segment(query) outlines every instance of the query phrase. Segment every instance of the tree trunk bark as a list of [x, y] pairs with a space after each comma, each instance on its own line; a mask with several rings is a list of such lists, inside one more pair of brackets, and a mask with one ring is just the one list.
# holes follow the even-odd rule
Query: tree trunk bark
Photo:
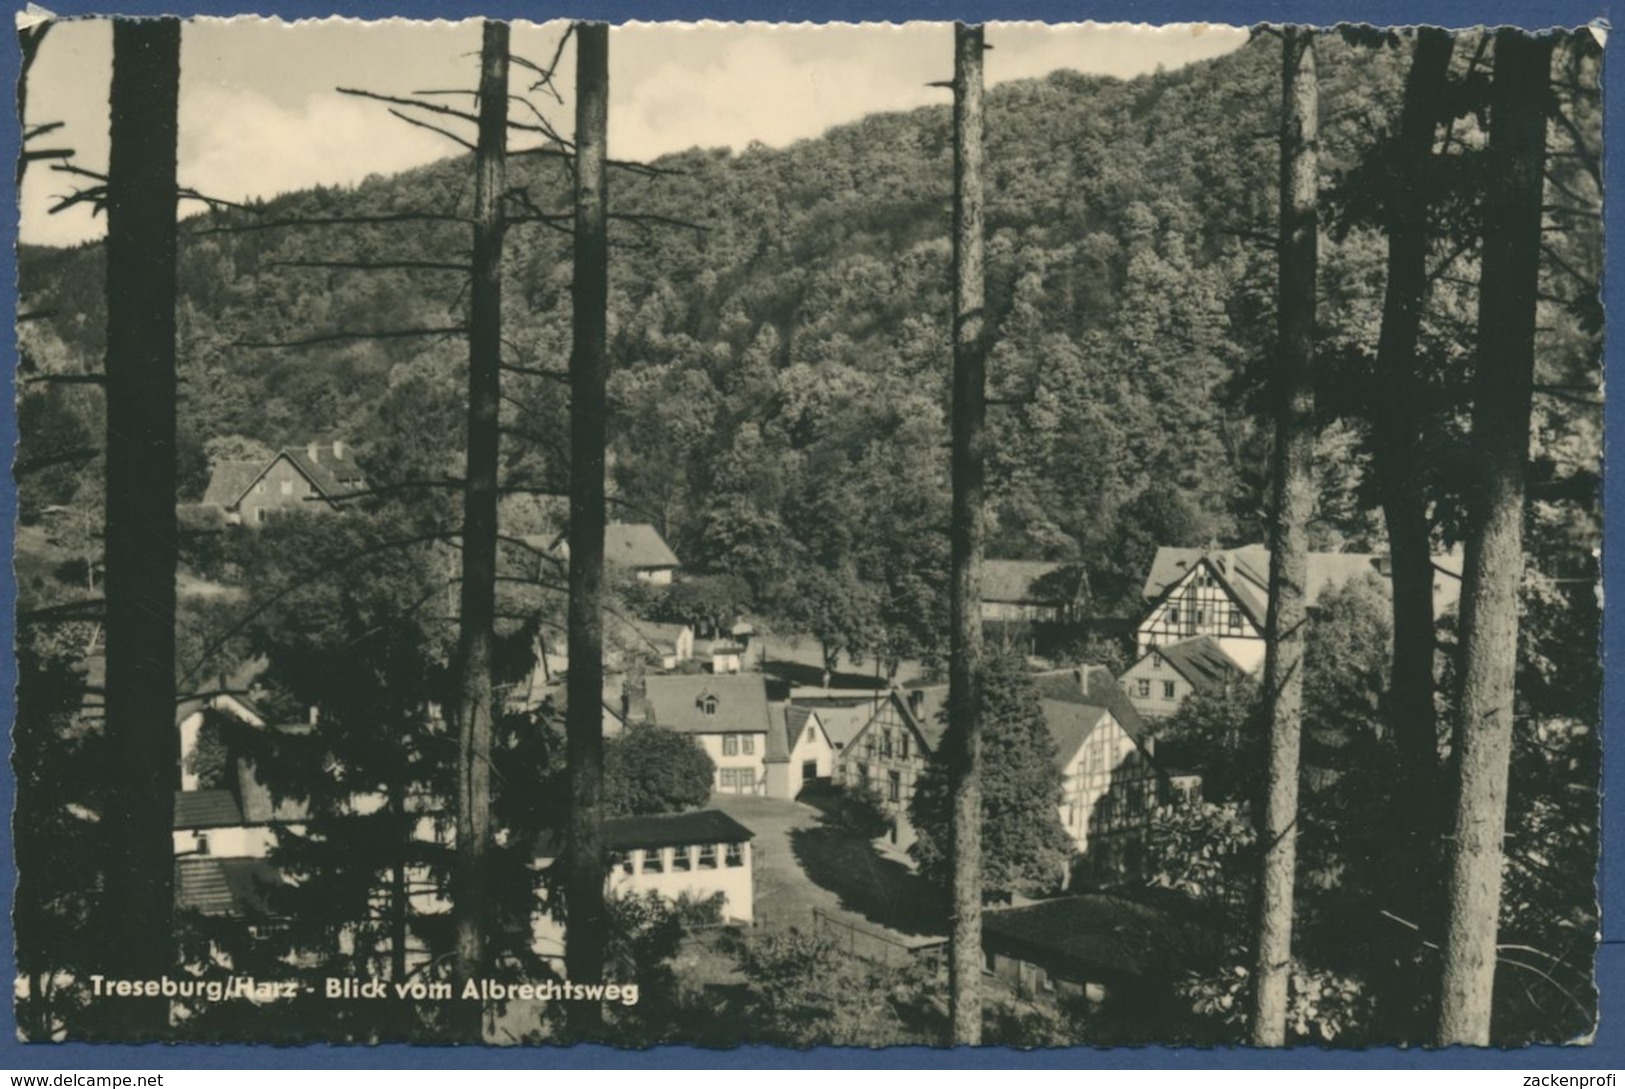
[[1469, 522], [1461, 615], [1460, 690], [1454, 734], [1459, 785], [1448, 885], [1448, 905], [1437, 1043], [1489, 1045], [1499, 916], [1518, 633], [1518, 594], [1523, 568], [1522, 536], [1532, 392], [1544, 173], [1546, 119], [1552, 40], [1505, 28], [1497, 33], [1490, 119], [1491, 187], [1486, 198], [1472, 425], [1473, 464], [1477, 477], [1468, 496]]
[[981, 1044], [982, 901], [980, 751], [983, 657], [980, 602], [984, 517], [984, 442], [986, 345], [984, 336], [983, 67], [983, 28], [956, 24], [953, 93], [955, 176], [953, 223], [954, 281], [951, 470], [952, 487], [948, 754], [951, 807], [950, 861], [951, 865], [950, 1005], [952, 1041], [963, 1046]]
[[1281, 167], [1277, 356], [1272, 388], [1275, 428], [1272, 473], [1274, 489], [1270, 528], [1270, 598], [1266, 621], [1265, 695], [1269, 726], [1267, 784], [1262, 835], [1264, 845], [1251, 1020], [1251, 1041], [1258, 1046], [1284, 1046], [1291, 962], [1302, 711], [1303, 653], [1306, 640], [1307, 525], [1313, 511], [1314, 398], [1312, 381], [1317, 267], [1318, 89], [1314, 32], [1307, 27], [1283, 28]]
[[[1427, 391], [1416, 359], [1420, 324], [1426, 298], [1430, 208], [1427, 181], [1453, 44], [1452, 34], [1438, 27], [1418, 28], [1412, 64], [1406, 82], [1392, 177], [1385, 195], [1385, 228], [1388, 239], [1387, 281], [1372, 393], [1372, 464], [1387, 530], [1392, 570], [1393, 640], [1389, 691], [1391, 723], [1401, 764], [1395, 796], [1408, 800], [1405, 812], [1395, 814], [1396, 848], [1387, 877], [1386, 897], [1398, 914], [1433, 934], [1439, 881], [1432, 854], [1443, 830], [1444, 812], [1439, 803], [1437, 724], [1434, 706], [1435, 627], [1431, 533], [1422, 473]], [[1388, 958], [1376, 974], [1388, 1033], [1405, 1033], [1411, 1023], [1408, 996], [1417, 994], [1410, 957]]]
[[[483, 26], [477, 147], [475, 157], [475, 196], [469, 337], [469, 395], [461, 574], [459, 655], [461, 686], [459, 709], [456, 866], [453, 905], [455, 940], [454, 991], [460, 995], [466, 983], [483, 975], [490, 910], [488, 856], [491, 834], [490, 762], [496, 705], [492, 668], [495, 614], [501, 330], [501, 255], [505, 224], [501, 207], [505, 184], [505, 148], [508, 104], [509, 28], [504, 22], [488, 21]], [[479, 1003], [459, 1003], [461, 1031], [478, 1039], [482, 1009]]]
[[[102, 899], [109, 976], [158, 979], [174, 964], [172, 806], [179, 783], [179, 742], [175, 726], [176, 414], [176, 171], [180, 22], [166, 19], [115, 19], [108, 179], [106, 407], [106, 656], [105, 723], [114, 775], [102, 826], [109, 831], [109, 881]], [[167, 1001], [118, 1002], [112, 1016], [121, 1032], [148, 1040], [167, 1031]]]
[[[578, 23], [575, 28], [577, 47], [573, 318], [573, 347], [570, 365], [571, 413], [569, 508], [567, 752], [571, 796], [566, 887], [566, 969], [571, 981], [594, 983], [603, 978], [606, 940], [602, 711], [603, 654], [602, 595], [606, 510], [605, 477], [607, 353], [607, 194], [608, 26], [601, 23]], [[597, 1002], [574, 1002], [569, 1007], [569, 1027], [578, 1038], [595, 1035], [602, 1030], [603, 1010]]]

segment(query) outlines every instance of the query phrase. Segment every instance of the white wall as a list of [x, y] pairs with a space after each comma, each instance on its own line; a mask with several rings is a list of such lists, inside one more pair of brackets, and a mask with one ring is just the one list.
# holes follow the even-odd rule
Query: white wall
[[[717, 769], [713, 783], [713, 791], [722, 791], [722, 772], [724, 768], [748, 771], [754, 786], [740, 792], [747, 793], [761, 793], [766, 790], [765, 773], [765, 758], [767, 737], [765, 731], [755, 732], [731, 731], [740, 737], [740, 751], [733, 755], [724, 755], [724, 733], [691, 734], [711, 758]], [[750, 738], [752, 751], [748, 754], [744, 751], [744, 738]], [[729, 793], [736, 792], [730, 788]]]

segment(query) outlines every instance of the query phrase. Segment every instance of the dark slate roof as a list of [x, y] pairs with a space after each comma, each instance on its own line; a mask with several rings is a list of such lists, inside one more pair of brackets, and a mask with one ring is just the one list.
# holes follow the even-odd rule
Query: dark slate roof
[[228, 789], [175, 792], [173, 811], [174, 828], [178, 830], [201, 829], [240, 826], [244, 824], [244, 818], [235, 796]]
[[608, 523], [605, 528], [605, 556], [607, 561], [635, 569], [674, 568], [680, 565], [677, 557], [651, 524]]
[[177, 909], [198, 911], [206, 915], [261, 916], [268, 914], [266, 895], [270, 890], [283, 884], [280, 874], [264, 860], [191, 857], [177, 860], [175, 866], [175, 905]]
[[1165, 646], [1154, 648], [1149, 652], [1158, 654], [1199, 692], [1211, 692], [1247, 674], [1221, 649], [1216, 641], [1207, 635]]
[[984, 948], [1034, 964], [1065, 977], [1091, 981], [1120, 982], [1166, 976], [1200, 962], [1211, 949], [1211, 936], [1161, 910], [1114, 896], [1087, 895], [1059, 898], [1025, 906], [985, 911], [982, 918]]
[[754, 833], [729, 815], [717, 810], [702, 810], [688, 813], [638, 816], [606, 820], [603, 827], [604, 843], [609, 850], [623, 850], [712, 843], [742, 843], [754, 838]]
[[317, 459], [311, 460], [308, 447], [292, 447], [284, 449], [280, 455], [286, 457], [327, 498], [341, 498], [348, 494], [366, 490], [365, 477], [348, 447], [342, 447], [342, 455], [335, 455], [333, 443], [316, 443]]
[[1109, 711], [1123, 729], [1144, 749], [1149, 734], [1145, 721], [1110, 673], [1105, 667], [1085, 665], [1074, 669], [1051, 670], [1033, 674], [1032, 679], [1041, 699], [1099, 706]]
[[1040, 701], [1045, 723], [1056, 746], [1056, 767], [1063, 769], [1069, 764], [1098, 725], [1108, 718], [1107, 708], [1085, 703], [1044, 699]]
[[210, 482], [200, 503], [207, 505], [214, 505], [224, 509], [234, 508], [243, 495], [265, 470], [269, 463], [264, 461], [228, 461], [217, 462], [212, 471]]
[[992, 559], [983, 561], [981, 600], [987, 602], [1063, 606], [1073, 604], [1081, 596], [1082, 574], [1078, 565], [1043, 562]]
[[[714, 675], [706, 674], [651, 676], [645, 679], [645, 705], [652, 721], [660, 726], [686, 733], [771, 732], [771, 720], [765, 680], [759, 673]], [[706, 698], [715, 696], [717, 703], [716, 714], [707, 716], [700, 706]]]

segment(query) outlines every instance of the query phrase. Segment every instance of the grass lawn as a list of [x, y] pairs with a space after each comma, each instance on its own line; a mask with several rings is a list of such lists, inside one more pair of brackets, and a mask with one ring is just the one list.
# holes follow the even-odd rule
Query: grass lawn
[[813, 928], [815, 910], [869, 934], [881, 935], [901, 945], [921, 945], [946, 935], [946, 928], [939, 893], [902, 863], [883, 854], [872, 844], [826, 824], [820, 811], [804, 804], [749, 796], [717, 795], [712, 803], [755, 832], [755, 912], [758, 926]]

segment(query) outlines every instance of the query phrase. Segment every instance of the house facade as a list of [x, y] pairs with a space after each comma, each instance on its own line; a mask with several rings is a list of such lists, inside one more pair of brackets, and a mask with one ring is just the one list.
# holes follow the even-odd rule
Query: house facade
[[[770, 734], [774, 729], [765, 680], [760, 674], [698, 675], [651, 676], [642, 679], [640, 692], [630, 692], [626, 701], [627, 720], [648, 722], [692, 736], [711, 758], [717, 770], [713, 790], [724, 794], [766, 794], [768, 787], [766, 769]], [[782, 741], [782, 715], [778, 729]]]
[[366, 490], [366, 478], [355, 461], [352, 451], [341, 439], [282, 449], [267, 461], [224, 461], [215, 465], [201, 505], [220, 508], [227, 523], [259, 527], [278, 514], [298, 510], [334, 511], [344, 497]]
[[[629, 571], [639, 580], [656, 585], [669, 585], [681, 565], [676, 555], [655, 528], [650, 524], [610, 522], [605, 527], [605, 564]], [[567, 560], [569, 555], [567, 534], [559, 534], [550, 541], [542, 537], [523, 537], [527, 547], [544, 555], [554, 554]]]
[[766, 760], [766, 792], [769, 797], [788, 800], [794, 800], [807, 785], [832, 778], [835, 758], [833, 745], [817, 712], [809, 708], [786, 704], [778, 709], [782, 717], [783, 726], [778, 743], [770, 745], [770, 752]]
[[1212, 636], [1201, 636], [1172, 644], [1152, 646], [1119, 678], [1120, 685], [1131, 702], [1144, 718], [1156, 719], [1170, 716], [1193, 694], [1218, 692], [1246, 677], [1246, 671], [1229, 657]]
[[[1150, 607], [1136, 630], [1136, 647], [1142, 657], [1154, 646], [1166, 646], [1202, 636], [1210, 637], [1227, 656], [1249, 674], [1263, 667], [1265, 618], [1268, 611], [1270, 552], [1257, 545], [1225, 550], [1159, 547], [1142, 592]], [[1386, 555], [1351, 553], [1309, 553], [1306, 594], [1312, 608], [1324, 592], [1371, 574], [1384, 579], [1391, 577]], [[1462, 563], [1459, 553], [1434, 556], [1434, 603], [1436, 616], [1455, 606], [1460, 596]]]
[[877, 705], [863, 727], [841, 751], [837, 763], [837, 778], [845, 785], [873, 790], [892, 816], [892, 826], [887, 838], [890, 843], [904, 850], [918, 838], [907, 813], [916, 783], [941, 739], [943, 727], [936, 717], [925, 713], [931, 696], [937, 693], [915, 688], [906, 694], [894, 689]]

